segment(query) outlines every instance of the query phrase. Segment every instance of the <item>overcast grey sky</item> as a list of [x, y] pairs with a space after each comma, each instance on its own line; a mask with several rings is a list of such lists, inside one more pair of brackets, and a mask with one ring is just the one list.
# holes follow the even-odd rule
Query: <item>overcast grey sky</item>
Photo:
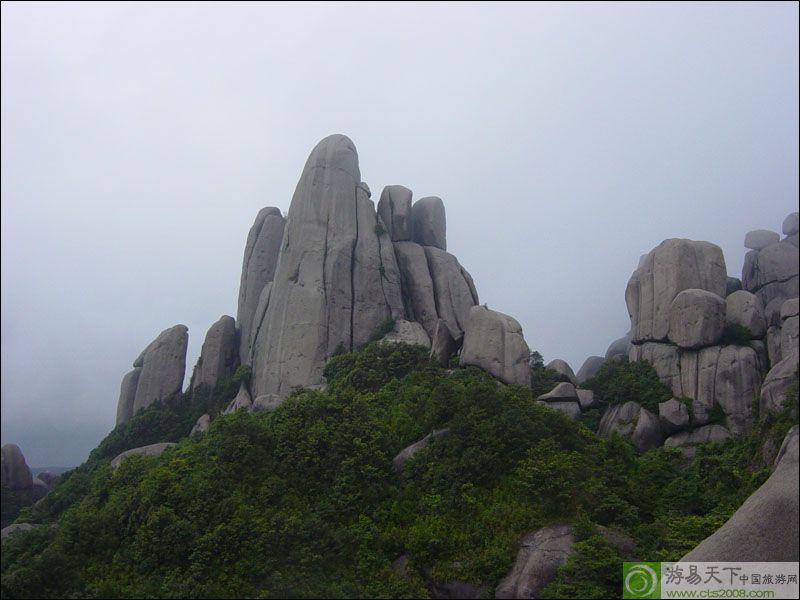
[[332, 133], [348, 134], [358, 147], [362, 176], [378, 199], [384, 184], [404, 184], [418, 197], [441, 195], [447, 208], [448, 248], [474, 276], [481, 301], [520, 320], [530, 348], [578, 367], [629, 329], [623, 289], [640, 256], [669, 236], [708, 240], [722, 246], [730, 275], [740, 276], [745, 232], [758, 228], [778, 229], [798, 200], [798, 8], [796, 3], [676, 4], [286, 4], [22, 4], [2, 3], [2, 443], [17, 442], [32, 466], [75, 465], [113, 428], [120, 381], [144, 346], [165, 327], [184, 322], [191, 332], [187, 371], [191, 371], [207, 328], [222, 314], [235, 314], [243, 246], [256, 212], [268, 204], [287, 210], [306, 157], [318, 140]]

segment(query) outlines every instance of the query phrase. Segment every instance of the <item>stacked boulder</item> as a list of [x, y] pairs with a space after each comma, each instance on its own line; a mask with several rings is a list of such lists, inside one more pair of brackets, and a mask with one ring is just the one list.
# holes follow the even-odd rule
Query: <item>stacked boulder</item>
[[183, 325], [177, 325], [164, 331], [145, 348], [133, 364], [134, 369], [124, 376], [122, 381], [117, 411], [117, 426], [126, 422], [137, 412], [155, 402], [163, 400], [181, 392], [185, 373], [185, 363], [188, 340], [188, 329]]
[[745, 239], [745, 246], [751, 250], [746, 254], [742, 274], [742, 284], [744, 289], [758, 295], [765, 307], [777, 298], [782, 300], [798, 297], [799, 291], [800, 270], [798, 266], [798, 213], [791, 213], [785, 220], [783, 226], [785, 236], [782, 240], [777, 233], [764, 230], [749, 232]]
[[[629, 361], [648, 361], [653, 365], [663, 383], [670, 387], [675, 398], [689, 398], [692, 402], [692, 427], [708, 425], [715, 403], [723, 410], [726, 429], [736, 432], [748, 431], [753, 421], [753, 405], [761, 383], [763, 365], [756, 351], [750, 345], [724, 344], [722, 338], [727, 323], [761, 323], [765, 317], [758, 298], [746, 292], [735, 291], [729, 303], [724, 296], [729, 288], [724, 258], [719, 247], [711, 243], [669, 238], [645, 256], [631, 277], [626, 290], [626, 301], [632, 325], [632, 345], [629, 352]], [[761, 327], [756, 333], [764, 334]]]
[[[578, 388], [578, 382], [583, 380], [574, 374], [568, 363], [560, 359], [555, 359], [544, 367], [558, 374], [560, 381], [551, 391], [536, 398], [536, 403], [562, 412], [574, 420], [578, 419], [584, 411], [591, 409], [596, 405], [594, 394], [591, 390]], [[604, 359], [600, 359], [601, 364]]]

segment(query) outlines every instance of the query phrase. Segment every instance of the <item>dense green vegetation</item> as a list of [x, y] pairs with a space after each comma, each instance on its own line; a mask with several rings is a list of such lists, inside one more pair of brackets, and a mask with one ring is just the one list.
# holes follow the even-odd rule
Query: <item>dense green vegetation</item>
[[[59, 524], [25, 534], [4, 546], [2, 557], [2, 597], [426, 597], [431, 582], [462, 581], [480, 587], [488, 597], [512, 565], [522, 534], [549, 523], [574, 523], [579, 535], [574, 554], [546, 592], [549, 597], [618, 597], [620, 554], [596, 533], [599, 525], [634, 537], [642, 559], [675, 560], [716, 529], [769, 474], [760, 458], [763, 436], [780, 436], [793, 421], [789, 413], [759, 423], [757, 431], [720, 446], [701, 447], [689, 463], [677, 451], [662, 448], [638, 456], [629, 442], [618, 437], [603, 441], [586, 427], [532, 401], [530, 389], [501, 385], [474, 367], [449, 372], [434, 365], [420, 347], [370, 345], [361, 351], [334, 356], [325, 372], [330, 387], [325, 391], [299, 390], [272, 413], [240, 413], [215, 418], [208, 433], [185, 439], [158, 458], [133, 457], [113, 472], [108, 458], [132, 440], [132, 431], [114, 433], [42, 503], [21, 518]], [[450, 432], [409, 461], [398, 475], [391, 470], [392, 457], [433, 430], [446, 427]], [[599, 378], [605, 403], [632, 394], [621, 382], [627, 369]], [[400, 557], [409, 558], [406, 572], [395, 572], [391, 564]], [[166, 409], [157, 405], [136, 416], [150, 423], [148, 413]]]

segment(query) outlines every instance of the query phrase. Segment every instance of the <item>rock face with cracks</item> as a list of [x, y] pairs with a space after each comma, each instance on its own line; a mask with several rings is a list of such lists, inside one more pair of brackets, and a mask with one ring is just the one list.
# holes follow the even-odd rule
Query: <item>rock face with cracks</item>
[[253, 368], [252, 397], [274, 394], [283, 399], [297, 387], [322, 384], [324, 364], [336, 350], [351, 350], [366, 343], [380, 324], [390, 319], [405, 318], [398, 268], [390, 236], [378, 224], [377, 214], [365, 188], [361, 184], [357, 153], [352, 141], [343, 135], [333, 135], [321, 141], [309, 156], [291, 202], [281, 250], [268, 302], [260, 323], [253, 324], [260, 331], [252, 349]]
[[254, 339], [253, 323], [257, 320], [257, 312], [265, 286], [273, 280], [281, 247], [286, 222], [278, 208], [266, 207], [259, 212], [249, 232], [244, 252], [238, 302], [237, 321], [240, 334], [239, 352], [243, 364], [251, 364], [251, 350]]

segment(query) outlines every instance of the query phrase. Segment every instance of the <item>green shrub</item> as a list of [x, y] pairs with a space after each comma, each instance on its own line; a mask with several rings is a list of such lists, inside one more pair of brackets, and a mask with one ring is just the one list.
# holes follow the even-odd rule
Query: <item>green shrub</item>
[[719, 345], [731, 345], [750, 346], [753, 336], [751, 331], [747, 327], [734, 323], [730, 323], [725, 326]]
[[232, 381], [237, 385], [244, 383], [249, 383], [252, 377], [252, 369], [251, 365], [241, 364], [237, 369], [233, 376]]
[[661, 382], [656, 371], [649, 363], [642, 361], [630, 362], [617, 359], [612, 359], [604, 362], [597, 374], [582, 385], [594, 392], [601, 407], [634, 401], [651, 411], [658, 413], [658, 404], [672, 398], [672, 390]]

